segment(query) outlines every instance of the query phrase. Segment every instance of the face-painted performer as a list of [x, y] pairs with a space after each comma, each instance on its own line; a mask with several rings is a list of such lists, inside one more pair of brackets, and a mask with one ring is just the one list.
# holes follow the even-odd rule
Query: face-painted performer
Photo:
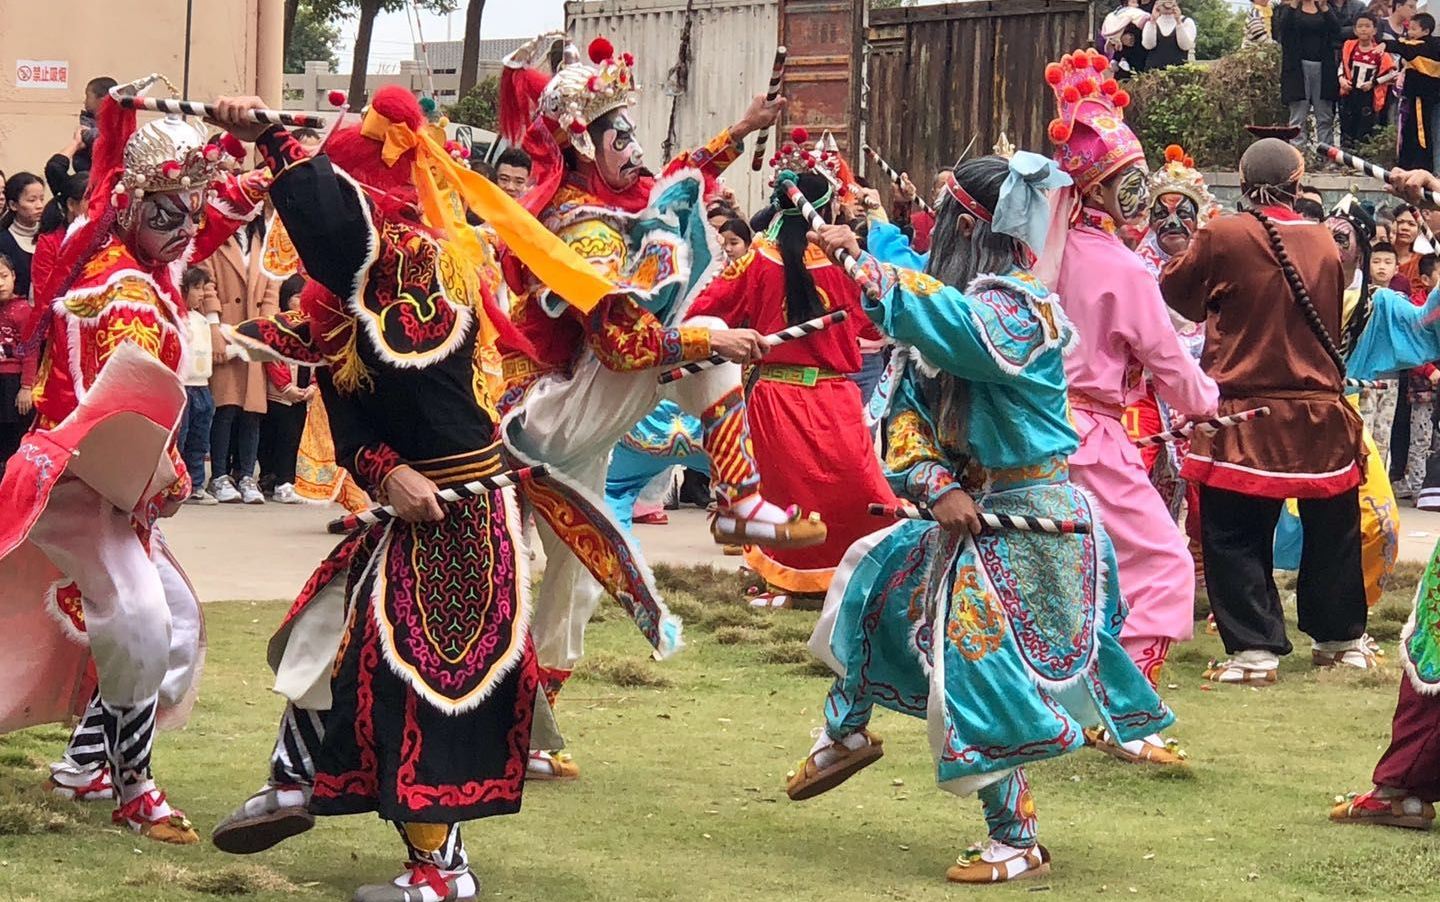
[[[784, 105], [759, 96], [740, 120], [705, 146], [672, 160], [658, 180], [645, 172], [643, 150], [635, 135], [633, 59], [599, 38], [589, 46], [590, 64], [582, 63], [574, 46], [566, 46], [561, 67], [551, 76], [530, 66], [556, 44], [557, 36], [546, 34], [508, 58], [502, 84], [502, 129], [531, 155], [534, 186], [520, 201], [557, 235], [608, 277], [616, 290], [586, 310], [555, 294], [518, 265], [506, 269], [516, 296], [511, 316], [538, 352], [535, 358], [507, 358], [504, 440], [518, 459], [548, 464], [561, 480], [599, 502], [611, 447], [666, 396], [700, 420], [719, 511], [711, 529], [717, 542], [797, 548], [822, 543], [826, 531], [820, 519], [774, 505], [763, 495], [753, 459], [738, 366], [729, 364], [686, 377], [663, 389], [657, 382], [658, 370], [718, 354], [732, 361], [749, 362], [759, 356], [758, 332], [728, 329], [722, 319], [689, 317], [690, 302], [725, 263], [718, 238], [705, 221], [705, 200], [720, 173], [740, 154], [743, 136], [772, 124]], [[558, 517], [539, 528], [548, 561], [532, 626], [547, 693], [553, 698], [581, 657], [586, 624], [598, 605], [601, 589], [563, 542], [575, 529]], [[541, 745], [530, 768], [536, 778], [573, 777], [579, 770]], [[639, 556], [616, 567], [653, 596], [648, 572]], [[673, 637], [662, 637], [656, 648], [663, 655], [674, 649]], [[662, 628], [673, 630], [673, 621], [660, 605]]]
[[1300, 564], [1298, 603], [1317, 666], [1374, 667], [1374, 659], [1364, 640], [1366, 607], [1357, 488], [1363, 477], [1362, 420], [1343, 397], [1346, 364], [1340, 342], [1346, 281], [1340, 255], [1330, 229], [1304, 220], [1292, 210], [1305, 169], [1299, 150], [1271, 136], [1252, 144], [1241, 158], [1241, 188], [1250, 206], [1244, 213], [1219, 218], [1198, 233], [1187, 252], [1169, 263], [1160, 281], [1167, 301], [1177, 312], [1206, 326], [1205, 366], [1222, 388], [1222, 414], [1267, 405], [1272, 415], [1245, 426], [1194, 437], [1181, 475], [1199, 485], [1207, 588], [1228, 659], [1207, 670], [1206, 679], [1226, 683], [1274, 682], [1280, 656], [1292, 651], [1270, 570], [1275, 527], [1285, 498], [1297, 498], [1307, 540], [1325, 553], [1305, 555]]
[[[1183, 416], [1212, 416], [1218, 400], [1217, 390], [1180, 343], [1152, 274], [1115, 234], [1121, 226], [1144, 219], [1151, 207], [1143, 149], [1122, 118], [1130, 97], [1109, 77], [1107, 60], [1096, 52], [1082, 49], [1047, 67], [1045, 78], [1055, 91], [1060, 115], [1048, 127], [1060, 165], [1075, 181], [1073, 194], [1055, 205], [1056, 226], [1040, 268], [1081, 336], [1109, 336], [1104, 341], [1087, 339], [1085, 351], [1065, 358], [1071, 404], [1082, 444], [1070, 462], [1072, 478], [1095, 497], [1117, 553], [1119, 584], [1132, 608], [1120, 641], [1136, 663], [1155, 685], [1172, 642], [1188, 639], [1192, 633], [1195, 577], [1192, 556], [1138, 457], [1122, 420], [1125, 407], [1144, 396], [1147, 371], [1161, 397]], [[1126, 761], [1176, 764], [1182, 757], [1157, 735], [1123, 744], [1102, 730], [1090, 736], [1102, 750]]]
[[[52, 766], [52, 789], [74, 799], [118, 797], [117, 823], [152, 839], [182, 845], [199, 839], [182, 813], [170, 806], [151, 775], [151, 752], [156, 726], [182, 720], [201, 661], [201, 620], [195, 596], [155, 528], [157, 519], [175, 512], [191, 485], [171, 438], [184, 406], [184, 390], [176, 372], [183, 362], [186, 306], [179, 287], [185, 265], [204, 260], [257, 211], [269, 181], [262, 175], [221, 179], [222, 149], [206, 143], [204, 130], [173, 115], [136, 127], [136, 115], [107, 97], [101, 108], [85, 219], [63, 242], [49, 292], [54, 296], [32, 338], [46, 341], [35, 391], [36, 426], [7, 465], [0, 489], [0, 507], [9, 512], [0, 532], [0, 677], [7, 689], [0, 711], [0, 730], [69, 719], [74, 698], [85, 698], [91, 661], [99, 684], [62, 763]], [[151, 78], [124, 88], [137, 91], [157, 79]]]
[[[946, 878], [959, 883], [988, 884], [1044, 875], [1051, 857], [1038, 843], [1036, 809], [1023, 765], [1083, 748], [1083, 729], [1101, 726], [1137, 743], [1173, 719], [1116, 637], [1123, 615], [1114, 557], [1093, 500], [1069, 482], [1066, 460], [1080, 444], [1067, 410], [1063, 355], [1081, 344], [1052, 293], [1029, 271], [1032, 247], [1044, 247], [1049, 215], [1046, 191], [1071, 183], [1050, 159], [1022, 152], [1008, 162], [995, 156], [969, 160], [955, 167], [937, 211], [934, 240], [925, 275], [860, 256], [885, 282], [880, 298], [861, 301], [870, 319], [900, 344], [882, 390], [887, 474], [894, 492], [928, 505], [939, 523], [907, 521], [854, 543], [839, 566], [810, 648], [838, 674], [823, 706], [825, 731], [786, 785], [791, 799], [804, 800], [829, 790], [880, 757], [883, 744], [868, 728], [876, 705], [927, 719], [938, 785], [959, 795], [979, 794], [989, 832], [987, 841], [963, 853]], [[1090, 522], [1093, 534], [1063, 536], [979, 529], [976, 504], [986, 511]], [[849, 230], [831, 227], [821, 242], [859, 251]]]

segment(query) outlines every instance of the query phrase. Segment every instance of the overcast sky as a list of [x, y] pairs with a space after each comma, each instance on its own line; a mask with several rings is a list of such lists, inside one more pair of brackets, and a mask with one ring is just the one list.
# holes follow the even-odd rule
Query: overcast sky
[[[564, 0], [489, 0], [482, 23], [482, 36], [489, 38], [516, 37], [532, 37], [546, 30], [564, 28]], [[405, 12], [377, 16], [369, 67], [373, 73], [383, 67], [394, 70], [400, 60], [413, 58], [415, 18]], [[426, 42], [446, 41], [448, 35], [455, 40], [463, 40], [464, 0], [450, 16], [421, 13], [419, 27]], [[349, 72], [356, 27], [352, 19], [341, 26], [340, 72]]]

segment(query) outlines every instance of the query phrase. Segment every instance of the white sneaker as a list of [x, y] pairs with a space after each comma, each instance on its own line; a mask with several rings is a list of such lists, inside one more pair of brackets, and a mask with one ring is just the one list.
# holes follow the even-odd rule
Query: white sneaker
[[272, 498], [274, 502], [282, 504], [302, 504], [306, 503], [305, 499], [299, 496], [292, 483], [285, 483], [277, 486], [274, 491]]
[[220, 503], [241, 503], [242, 495], [229, 476], [225, 475], [213, 479], [210, 485], [210, 494]]
[[265, 499], [254, 477], [246, 476], [239, 481], [238, 486], [243, 503], [252, 505], [265, 503]]
[[186, 500], [185, 504], [191, 504], [203, 506], [212, 506], [220, 503], [215, 497], [206, 492], [202, 489], [196, 489]]

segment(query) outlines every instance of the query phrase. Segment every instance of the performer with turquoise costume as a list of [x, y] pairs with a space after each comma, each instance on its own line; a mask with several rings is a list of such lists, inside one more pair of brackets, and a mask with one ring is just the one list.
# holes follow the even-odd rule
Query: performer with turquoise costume
[[614, 446], [606, 476], [605, 493], [606, 501], [617, 521], [627, 530], [631, 529], [636, 502], [645, 488], [658, 476], [677, 465], [709, 474], [709, 459], [704, 450], [702, 428], [698, 419], [686, 413], [673, 401], [664, 400]]
[[[1083, 748], [1085, 727], [1103, 726], [1126, 740], [1150, 735], [1174, 719], [1117, 640], [1126, 613], [1114, 574], [1115, 556], [1091, 499], [1069, 482], [1066, 459], [1079, 445], [1067, 408], [1063, 354], [1078, 341], [1056, 299], [1029, 271], [1033, 247], [1044, 246], [1048, 216], [1047, 191], [1071, 182], [1044, 157], [1021, 152], [1009, 163], [993, 155], [958, 164], [939, 205], [927, 276], [861, 255], [849, 229], [830, 226], [818, 236], [823, 247], [849, 249], [883, 285], [878, 298], [863, 301], [867, 315], [903, 347], [884, 428], [887, 474], [895, 491], [928, 505], [938, 523], [905, 521], [855, 543], [838, 569], [810, 648], [838, 674], [825, 702], [825, 730], [786, 788], [795, 801], [832, 789], [882, 755], [881, 739], [867, 728], [876, 704], [927, 720], [938, 784], [955, 794], [979, 793], [989, 829], [989, 842], [968, 850], [946, 874], [950, 882], [992, 883], [1044, 874], [1050, 854], [1037, 843], [1035, 808], [1022, 766]], [[981, 532], [976, 504], [986, 511], [1089, 522], [1091, 534], [1061, 536], [1017, 531]]]

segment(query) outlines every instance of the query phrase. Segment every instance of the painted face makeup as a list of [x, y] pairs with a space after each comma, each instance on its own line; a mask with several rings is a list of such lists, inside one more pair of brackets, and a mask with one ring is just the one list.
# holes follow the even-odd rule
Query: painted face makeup
[[191, 243], [205, 215], [204, 191], [197, 189], [185, 191], [148, 195], [141, 201], [122, 237], [139, 262], [148, 266], [168, 264], [181, 257]]
[[1357, 264], [1359, 257], [1359, 248], [1356, 234], [1353, 224], [1342, 218], [1330, 218], [1326, 223], [1338, 247], [1343, 265], [1348, 272]]
[[1148, 174], [1142, 166], [1134, 165], [1122, 170], [1107, 188], [1106, 194], [1110, 213], [1119, 223], [1130, 223], [1142, 218], [1149, 206], [1149, 191]]
[[635, 138], [635, 127], [628, 109], [624, 108], [612, 112], [591, 124], [591, 137], [595, 147], [595, 164], [602, 180], [612, 189], [622, 191], [634, 185], [643, 172], [643, 149]]
[[1173, 256], [1184, 252], [1198, 227], [1198, 207], [1192, 198], [1181, 194], [1168, 193], [1157, 196], [1150, 207], [1149, 221], [1151, 230], [1155, 233], [1158, 244], [1165, 253]]

